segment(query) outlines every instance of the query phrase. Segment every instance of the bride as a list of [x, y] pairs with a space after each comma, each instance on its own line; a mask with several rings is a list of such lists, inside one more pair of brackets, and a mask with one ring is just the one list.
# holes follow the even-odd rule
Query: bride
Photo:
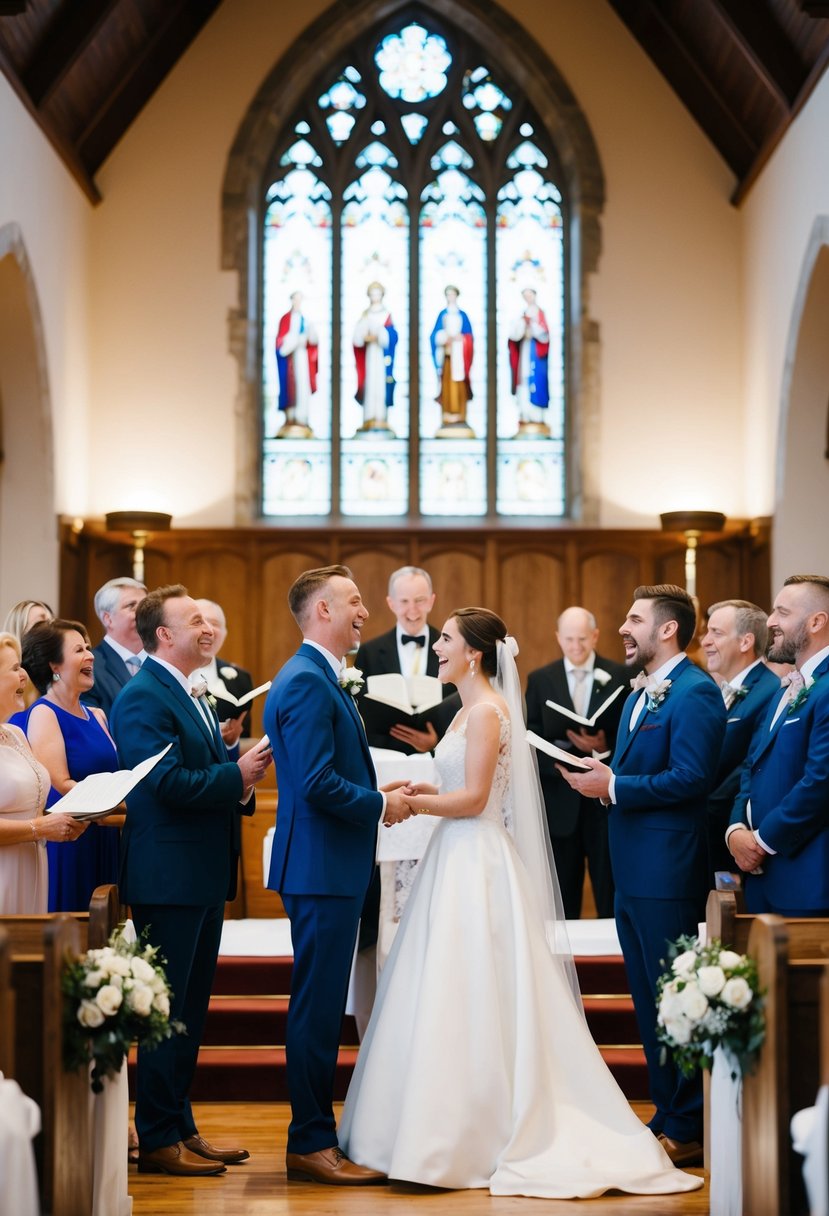
[[347, 1096], [340, 1131], [340, 1146], [350, 1158], [396, 1179], [449, 1188], [488, 1188], [493, 1195], [523, 1195], [547, 1198], [592, 1197], [612, 1188], [643, 1195], [687, 1191], [703, 1185], [702, 1179], [676, 1170], [656, 1139], [632, 1111], [594, 1045], [584, 1017], [564, 927], [534, 762], [525, 739], [514, 645], [498, 615], [481, 608], [465, 608], [449, 617], [435, 646], [441, 680], [457, 685], [463, 706], [434, 754], [444, 793], [424, 784], [409, 786], [413, 808], [442, 818], [421, 864], [391, 952], [380, 979], [376, 1003]]

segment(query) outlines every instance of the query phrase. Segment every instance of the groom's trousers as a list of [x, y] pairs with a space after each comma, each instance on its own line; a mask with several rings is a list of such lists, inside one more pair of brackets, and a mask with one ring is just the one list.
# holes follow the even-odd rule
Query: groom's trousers
[[350, 972], [363, 900], [361, 897], [282, 894], [283, 904], [290, 920], [294, 958], [286, 1034], [287, 1073], [292, 1115], [288, 1133], [287, 1152], [305, 1155], [335, 1146], [338, 1142], [333, 1111], [333, 1090]]

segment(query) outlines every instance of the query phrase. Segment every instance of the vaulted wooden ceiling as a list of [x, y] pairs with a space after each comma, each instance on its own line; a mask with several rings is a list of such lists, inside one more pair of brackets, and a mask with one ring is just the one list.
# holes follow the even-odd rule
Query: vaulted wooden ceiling
[[[0, 0], [0, 69], [93, 201], [101, 200], [94, 175], [141, 110], [223, 0]], [[737, 179], [733, 200], [739, 203], [829, 63], [829, 0], [607, 0], [728, 164]]]

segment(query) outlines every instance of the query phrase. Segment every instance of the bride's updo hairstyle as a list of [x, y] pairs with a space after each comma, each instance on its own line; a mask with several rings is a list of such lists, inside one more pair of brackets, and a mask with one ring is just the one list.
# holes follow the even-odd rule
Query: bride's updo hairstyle
[[486, 676], [493, 677], [497, 674], [497, 652], [496, 645], [498, 641], [504, 641], [507, 631], [505, 624], [499, 616], [490, 610], [480, 607], [468, 607], [454, 611], [451, 615], [456, 622], [460, 633], [467, 645], [481, 652], [481, 669]]

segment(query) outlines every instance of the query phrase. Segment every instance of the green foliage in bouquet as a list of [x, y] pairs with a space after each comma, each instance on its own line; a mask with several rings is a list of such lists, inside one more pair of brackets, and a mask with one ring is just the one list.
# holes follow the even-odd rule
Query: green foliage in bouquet
[[663, 1045], [663, 1060], [669, 1050], [682, 1074], [690, 1076], [702, 1068], [711, 1069], [715, 1048], [724, 1047], [732, 1067], [732, 1076], [744, 1075], [752, 1069], [765, 1036], [763, 1005], [756, 965], [751, 958], [724, 948], [718, 939], [704, 946], [694, 937], [681, 937], [669, 945], [668, 960], [662, 960], [664, 971], [657, 983], [657, 1034]]
[[136, 941], [126, 941], [122, 924], [113, 933], [106, 948], [90, 950], [67, 966], [62, 979], [64, 998], [63, 1023], [63, 1059], [65, 1071], [73, 1071], [92, 1062], [91, 1087], [96, 1094], [103, 1090], [102, 1078], [119, 1072], [133, 1042], [151, 1049], [174, 1034], [186, 1031], [183, 1023], [170, 1020], [170, 993], [164, 969], [164, 961], [146, 939], [146, 930]]

